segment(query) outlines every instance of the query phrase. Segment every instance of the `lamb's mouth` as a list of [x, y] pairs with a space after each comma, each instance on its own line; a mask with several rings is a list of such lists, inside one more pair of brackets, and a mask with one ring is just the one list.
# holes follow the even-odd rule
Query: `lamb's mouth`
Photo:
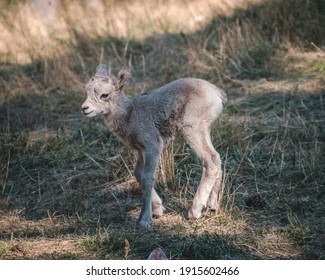
[[94, 113], [94, 112], [95, 112], [93, 109], [93, 111], [87, 112], [83, 112], [84, 116], [89, 116], [87, 115], [93, 114], [93, 112], [94, 114], [94, 116], [100, 115], [105, 113], [103, 112], [105, 111], [100, 111], [102, 112]]
[[92, 111], [88, 112], [84, 112], [82, 113], [86, 116], [91, 114], [95, 111]]

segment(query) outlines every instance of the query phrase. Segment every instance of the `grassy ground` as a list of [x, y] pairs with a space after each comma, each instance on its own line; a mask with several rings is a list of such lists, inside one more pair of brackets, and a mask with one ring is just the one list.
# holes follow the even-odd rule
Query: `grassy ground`
[[[170, 259], [325, 259], [324, 187], [325, 151], [325, 54], [324, 50], [325, 26], [325, 1], [247, 1], [197, 1], [169, 1], [168, 7], [149, 1], [139, 6], [126, 1], [106, 0], [100, 10], [88, 10], [74, 1], [73, 8], [67, 0], [61, 6], [61, 16], [55, 29], [20, 15], [25, 6], [17, 5], [15, 1], [3, 1], [0, 24], [3, 38], [0, 45], [0, 259], [146, 259], [152, 249], [162, 247]], [[84, 100], [83, 87], [99, 62], [107, 62], [115, 73], [123, 66], [130, 68], [134, 78], [128, 88], [128, 94], [132, 96], [180, 77], [193, 76], [206, 79], [225, 89], [230, 101], [219, 121], [215, 125], [212, 135], [213, 141], [223, 160], [225, 192], [221, 212], [216, 215], [209, 213], [193, 224], [185, 219], [202, 172], [200, 163], [186, 144], [181, 141], [176, 142], [163, 154], [158, 174], [157, 190], [163, 198], [167, 211], [164, 217], [154, 220], [152, 230], [146, 231], [133, 228], [141, 203], [141, 191], [132, 174], [136, 155], [120, 144], [107, 130], [101, 118], [85, 119], [80, 115], [80, 107]]]

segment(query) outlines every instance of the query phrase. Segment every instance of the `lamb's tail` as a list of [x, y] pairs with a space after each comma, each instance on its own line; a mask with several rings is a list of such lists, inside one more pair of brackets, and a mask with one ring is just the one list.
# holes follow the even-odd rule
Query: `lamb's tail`
[[226, 94], [222, 89], [218, 89], [218, 92], [222, 101], [223, 106], [224, 106], [228, 103], [228, 99]]

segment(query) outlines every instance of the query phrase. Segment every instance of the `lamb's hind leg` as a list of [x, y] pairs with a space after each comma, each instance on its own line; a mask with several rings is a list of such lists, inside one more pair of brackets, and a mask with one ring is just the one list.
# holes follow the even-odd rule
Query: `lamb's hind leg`
[[198, 188], [194, 198], [192, 207], [189, 211], [188, 215], [189, 219], [195, 219], [200, 218], [201, 214], [203, 208], [207, 206], [207, 202], [216, 181], [216, 179], [219, 173], [221, 163], [220, 162], [220, 157], [213, 147], [210, 137], [209, 129], [203, 126], [193, 127], [185, 132], [184, 135], [188, 142], [202, 162], [203, 166], [203, 170], [201, 180]]
[[[163, 214], [163, 212], [165, 209], [162, 204], [162, 200], [161, 199], [153, 187], [152, 189], [151, 197], [152, 203], [152, 214], [156, 217], [161, 217]], [[138, 158], [134, 173], [135, 176], [139, 184], [141, 184], [141, 180], [142, 172], [143, 172], [144, 162], [143, 157], [141, 152], [138, 152]]]
[[208, 206], [209, 206], [211, 210], [215, 210], [217, 213], [219, 209], [221, 204], [222, 196], [222, 176], [221, 161], [219, 161], [218, 168], [218, 173], [216, 179], [216, 180], [212, 189], [210, 196], [208, 200]]

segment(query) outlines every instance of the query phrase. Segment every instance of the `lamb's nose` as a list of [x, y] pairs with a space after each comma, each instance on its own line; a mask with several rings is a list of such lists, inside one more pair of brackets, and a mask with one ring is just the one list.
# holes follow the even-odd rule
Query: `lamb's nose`
[[86, 110], [90, 109], [89, 108], [88, 106], [83, 106], [82, 109], [82, 113], [84, 114]]

